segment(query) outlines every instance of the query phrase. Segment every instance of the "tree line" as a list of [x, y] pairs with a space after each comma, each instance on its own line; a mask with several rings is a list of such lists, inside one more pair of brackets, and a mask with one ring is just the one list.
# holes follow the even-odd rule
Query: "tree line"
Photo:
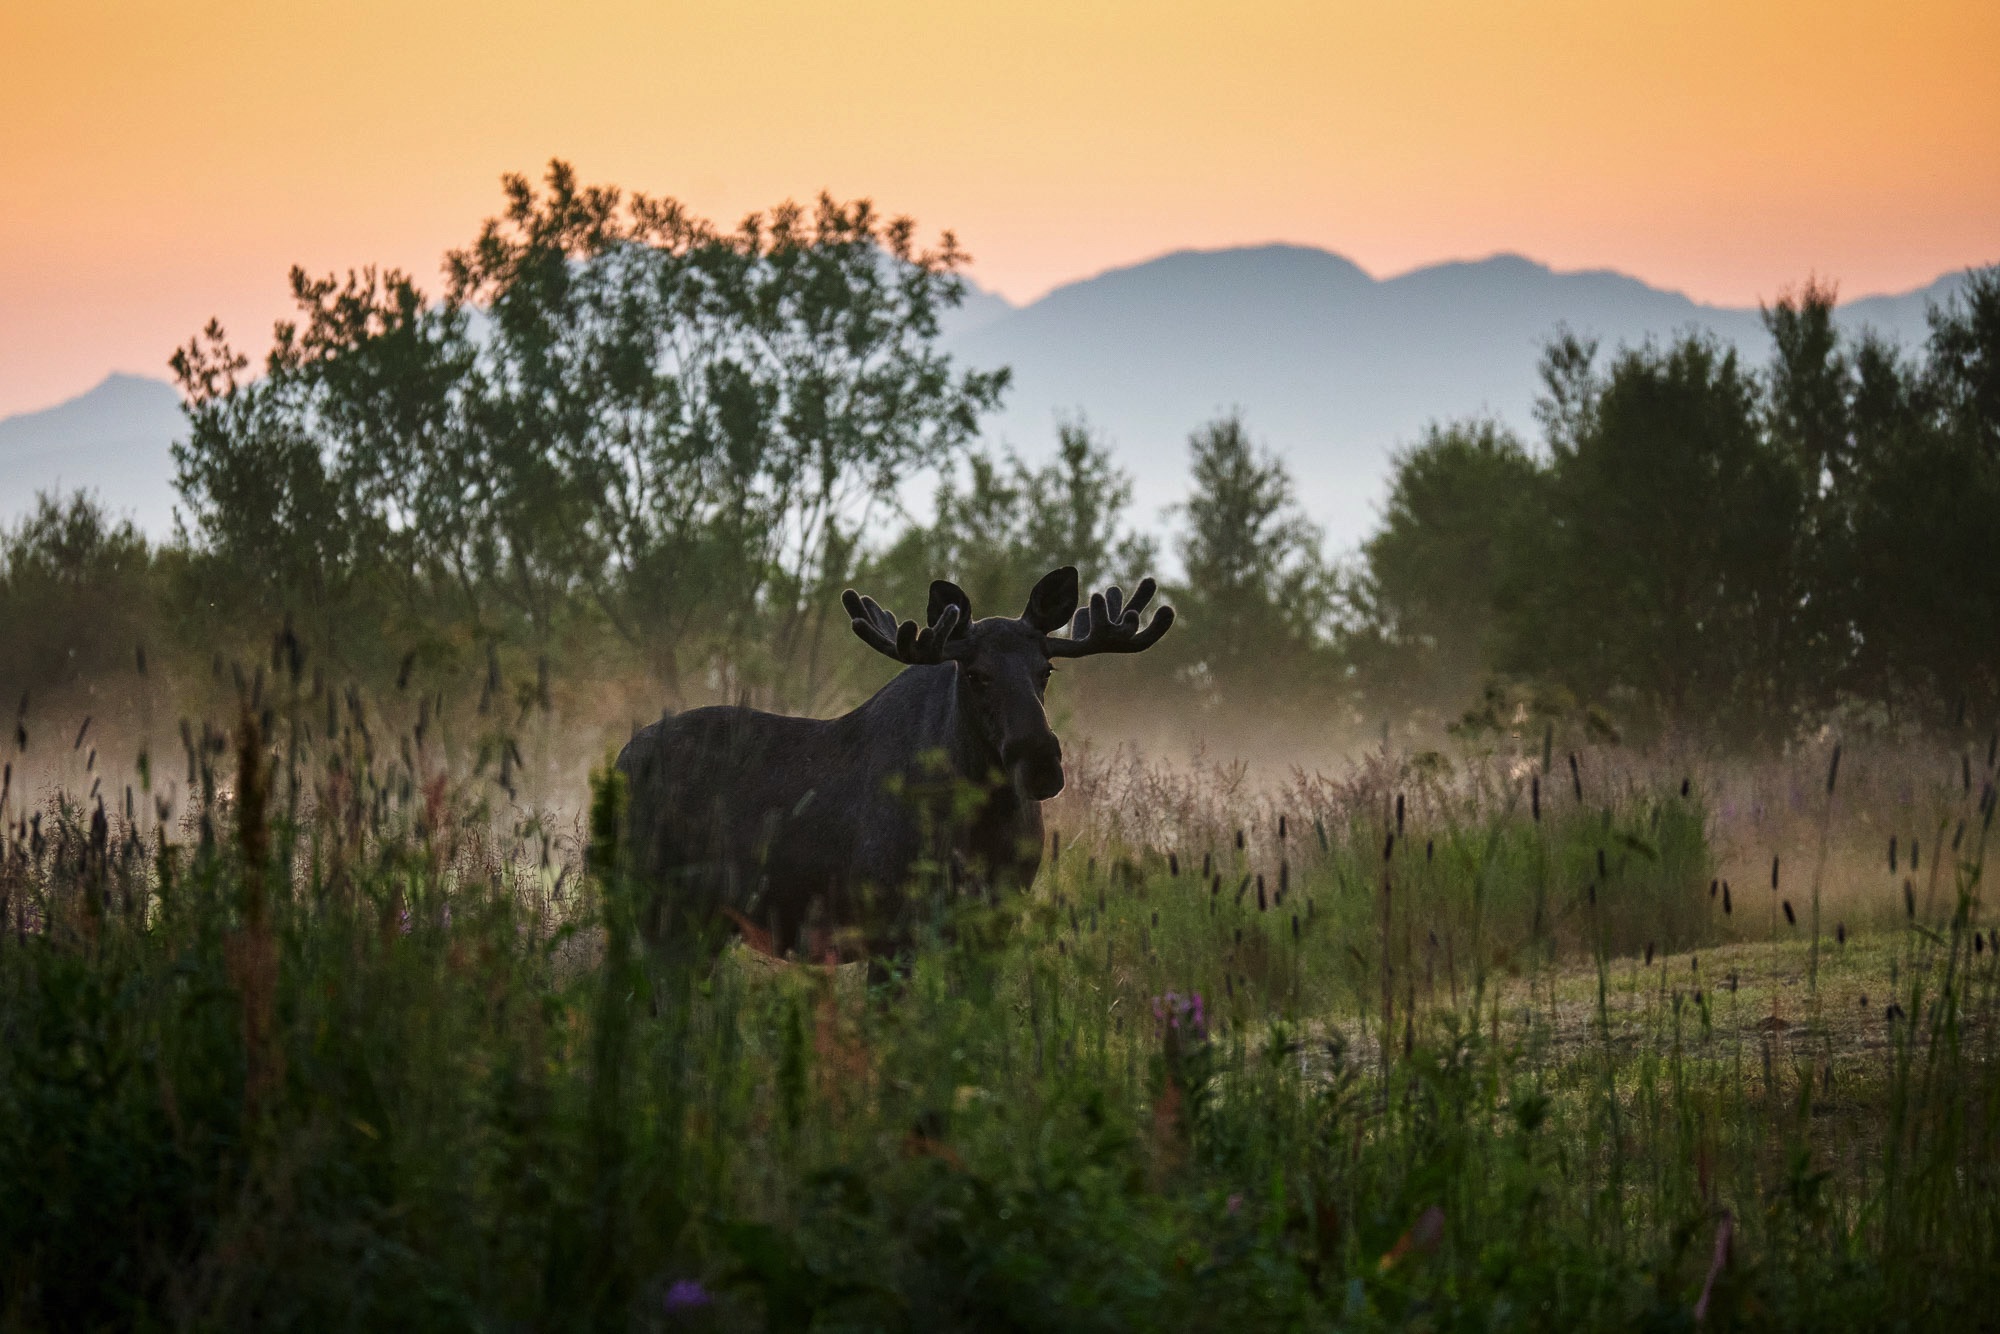
[[[1200, 425], [1188, 438], [1189, 493], [1158, 537], [1133, 521], [1130, 482], [1084, 419], [1062, 424], [1051, 460], [1037, 465], [982, 444], [979, 422], [1007, 389], [1007, 374], [956, 367], [939, 346], [940, 318], [962, 298], [964, 256], [948, 232], [932, 245], [862, 201], [779, 207], [723, 231], [670, 201], [585, 185], [557, 162], [539, 185], [508, 177], [503, 210], [448, 259], [436, 298], [400, 271], [290, 276], [296, 316], [279, 324], [258, 372], [215, 323], [173, 356], [188, 432], [175, 447], [182, 530], [155, 550], [82, 497], [50, 498], [0, 539], [0, 607], [14, 625], [68, 625], [0, 647], [0, 669], [29, 689], [62, 688], [127, 660], [138, 640], [201, 650], [260, 642], [281, 621], [314, 652], [360, 677], [477, 671], [504, 657], [583, 676], [642, 673], [676, 704], [723, 697], [810, 711], [872, 686], [881, 669], [849, 648], [838, 592], [855, 584], [911, 615], [934, 576], [961, 582], [979, 613], [1010, 613], [1047, 568], [1076, 563], [1089, 583], [1131, 582], [1168, 558], [1182, 628], [1106, 686], [1189, 711], [1286, 703], [1352, 725], [1422, 713], [1479, 727], [1538, 711], [1649, 731], [1677, 725], [1734, 741], [1777, 742], [1827, 720], [1922, 728], [1991, 714], [2000, 696], [2000, 269], [1974, 273], [1961, 300], [1936, 312], [1921, 356], [1835, 330], [1831, 289], [1811, 284], [1765, 312], [1775, 353], [1760, 369], [1701, 334], [1610, 352], [1560, 332], [1544, 355], [1535, 442], [1487, 421], [1441, 423], [1396, 456], [1380, 526], [1358, 552], [1339, 559], [1298, 503], [1288, 471], [1235, 415]], [[910, 478], [939, 477], [928, 513], [910, 513]]]

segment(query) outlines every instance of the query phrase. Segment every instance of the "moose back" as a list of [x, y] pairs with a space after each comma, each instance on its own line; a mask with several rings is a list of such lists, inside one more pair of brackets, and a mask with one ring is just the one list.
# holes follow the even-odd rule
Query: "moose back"
[[1140, 615], [1155, 594], [1154, 580], [1143, 579], [1128, 602], [1114, 586], [1079, 608], [1078, 572], [1065, 566], [1039, 580], [1021, 616], [973, 619], [967, 594], [948, 580], [932, 583], [926, 625], [903, 621], [851, 589], [842, 597], [857, 637], [906, 668], [860, 707], [841, 717], [823, 720], [776, 715], [743, 707], [709, 707], [669, 715], [637, 732], [617, 759], [629, 789], [628, 852], [647, 890], [641, 928], [653, 941], [716, 941], [719, 921], [732, 920], [780, 954], [803, 946], [817, 956], [840, 939], [879, 955], [904, 947], [942, 889], [996, 894], [1031, 883], [1043, 853], [1041, 804], [1064, 785], [1061, 745], [1047, 721], [1043, 697], [1057, 660], [1142, 651], [1158, 641], [1173, 624], [1173, 609], [1162, 606], [1142, 628]]

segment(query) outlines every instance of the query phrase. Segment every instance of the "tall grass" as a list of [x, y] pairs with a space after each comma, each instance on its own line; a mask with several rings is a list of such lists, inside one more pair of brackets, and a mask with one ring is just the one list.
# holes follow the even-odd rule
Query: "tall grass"
[[937, 930], [887, 977], [767, 964], [736, 949], [714, 962], [648, 953], [632, 929], [640, 900], [616, 849], [622, 789], [599, 777], [584, 838], [554, 841], [494, 817], [478, 784], [383, 733], [365, 746], [362, 708], [266, 707], [252, 682], [239, 716], [188, 748], [194, 806], [177, 817], [56, 793], [30, 811], [15, 794], [0, 876], [0, 1322], [9, 1327], [781, 1328], [1688, 1327], [1917, 1327], [1989, 1324], [2000, 1194], [1995, 958], [1979, 912], [1991, 769], [1955, 849], [1940, 847], [1943, 911], [1922, 914], [1882, 887], [1899, 921], [1825, 945], [1816, 966], [1825, 1019], [1785, 1005], [1809, 946], [1797, 929], [1769, 943], [1708, 888], [1736, 853], [1709, 787], [1608, 756], [1373, 759], [1343, 776], [1253, 789], [1237, 775], [1093, 760], [1054, 813], [1065, 833], [1032, 894], [998, 911], [943, 906]]

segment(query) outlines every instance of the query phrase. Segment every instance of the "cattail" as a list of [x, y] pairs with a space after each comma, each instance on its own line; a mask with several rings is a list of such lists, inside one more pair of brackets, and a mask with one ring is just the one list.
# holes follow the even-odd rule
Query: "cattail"
[[1897, 870], [1897, 836], [1893, 834], [1889, 838], [1888, 851], [1888, 859], [1889, 869], [1893, 875]]
[[1246, 845], [1245, 830], [1239, 826], [1235, 832], [1235, 846], [1238, 851], [1244, 850]]
[[1725, 916], [1731, 915], [1732, 911], [1730, 888], [1728, 883], [1725, 879], [1722, 886], [1722, 905]]
[[1580, 773], [1576, 754], [1572, 752], [1567, 756], [1573, 784], [1573, 790], [1576, 801], [1580, 804], [1582, 800]]
[[1205, 851], [1202, 864], [1202, 875], [1204, 879], [1208, 879], [1213, 873], [1213, 859], [1211, 851]]
[[1539, 774], [1531, 775], [1531, 818], [1538, 823], [1541, 817], [1540, 787]]
[[1869, 1007], [1869, 999], [1866, 993], [1862, 993], [1859, 997], [1859, 1007], [1865, 1010]]
[[1655, 953], [1655, 943], [1649, 940], [1646, 944], [1644, 955], [1645, 966], [1650, 967], [1653, 961]]
[[1239, 926], [1234, 929], [1233, 938], [1233, 945], [1240, 948], [1242, 940], [1242, 928]]
[[1600, 847], [1596, 851], [1596, 862], [1598, 877], [1602, 879], [1608, 879], [1606, 858], [1604, 850]]
[[1176, 853], [1170, 851], [1168, 860], [1170, 875], [1173, 878], [1178, 879], [1180, 872], [1180, 867]]
[[1425, 855], [1427, 863], [1433, 860], [1434, 856], [1434, 840], [1427, 838], [1426, 843]]
[[1150, 917], [1150, 924], [1152, 928], [1157, 929], [1159, 925], [1159, 915], [1158, 910], [1152, 910]]
[[1914, 919], [1915, 911], [1915, 900], [1912, 880], [1906, 878], [1903, 891], [1907, 919]]
[[1252, 881], [1252, 876], [1246, 872], [1234, 893], [1233, 902], [1240, 905]]
[[1330, 850], [1330, 846], [1324, 823], [1319, 817], [1315, 816], [1313, 821], [1315, 833], [1321, 853], [1325, 853]]
[[1097, 864], [1094, 855], [1086, 858], [1085, 879], [1086, 884], [1094, 883], [1097, 868]]
[[1235, 988], [1233, 976], [1232, 974], [1225, 973], [1225, 984], [1228, 997], [1233, 1002], [1235, 995]]
[[1779, 886], [1780, 866], [1780, 858], [1774, 854], [1772, 865], [1770, 882], [1772, 891], [1776, 892]]
[[1899, 1004], [1892, 1002], [1885, 1008], [1885, 1021], [1892, 1024], [1906, 1017], [1906, 1013]]
[[1712, 877], [1708, 892], [1710, 898], [1713, 899], [1717, 897], [1719, 886], [1719, 880]]
[[1976, 931], [1973, 936], [1974, 942], [1975, 955], [1983, 955], [1985, 947], [1985, 937]]
[[1215, 874], [1211, 877], [1210, 884], [1210, 895], [1212, 899], [1218, 896], [1222, 885], [1220, 874]]
[[1284, 814], [1280, 814], [1278, 822], [1278, 839], [1282, 843], [1286, 840], [1288, 831], [1287, 818]]
[[1293, 913], [1290, 919], [1292, 936], [1295, 942], [1299, 941], [1301, 932], [1300, 925], [1300, 919], [1297, 913]]
[[1920, 868], [1920, 845], [1919, 840], [1913, 837], [1910, 846], [1910, 871], [1915, 874]]
[[1596, 904], [1597, 898], [1597, 890], [1596, 881], [1588, 883], [1587, 890], [1587, 901], [1593, 908]]
[[1404, 830], [1405, 810], [1405, 800], [1403, 794], [1398, 793], [1395, 800], [1395, 817], [1396, 833], [1400, 836]]
[[1844, 946], [1846, 942], [1846, 934], [1844, 921], [1836, 923], [1836, 940], [1837, 944]]
[[1050, 855], [1052, 869], [1059, 864], [1062, 847], [1062, 840], [1060, 830], [1056, 830], [1051, 833], [1051, 850]]
[[1260, 913], [1267, 910], [1267, 901], [1264, 875], [1258, 872], [1256, 879], [1257, 902]]
[[1545, 773], [1549, 768], [1552, 760], [1553, 728], [1552, 723], [1545, 726], [1545, 732], [1543, 744], [1540, 771]]
[[1827, 779], [1827, 794], [1830, 798], [1834, 793], [1841, 756], [1842, 747], [1840, 743], [1836, 743], [1832, 751]]
[[1796, 919], [1793, 908], [1788, 899], [1784, 899], [1782, 903], [1783, 912], [1788, 925], [1792, 926], [1796, 926]]
[[1289, 888], [1289, 866], [1288, 861], [1281, 859], [1279, 870], [1278, 895], [1281, 901], [1288, 892]]
[[1691, 778], [1684, 776], [1680, 786], [1680, 796], [1684, 799], [1689, 798], [1691, 787]]
[[92, 719], [90, 715], [86, 715], [82, 723], [72, 748], [74, 750], [80, 749], [90, 727]]
[[1383, 854], [1383, 858], [1386, 862], [1391, 859], [1396, 839], [1396, 835], [1392, 832], [1386, 837]]

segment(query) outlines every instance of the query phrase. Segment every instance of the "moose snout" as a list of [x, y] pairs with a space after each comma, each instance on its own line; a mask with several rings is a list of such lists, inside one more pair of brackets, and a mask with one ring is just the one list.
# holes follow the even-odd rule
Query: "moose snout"
[[1024, 797], [1037, 801], [1053, 798], [1063, 790], [1064, 780], [1060, 740], [1051, 733], [1012, 741], [1003, 748], [1002, 759], [1013, 782]]

